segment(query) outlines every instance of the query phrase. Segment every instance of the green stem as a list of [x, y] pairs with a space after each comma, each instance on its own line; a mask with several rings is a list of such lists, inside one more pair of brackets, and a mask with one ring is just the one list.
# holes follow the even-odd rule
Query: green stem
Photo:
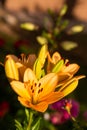
[[29, 122], [26, 130], [31, 130], [31, 126], [33, 119], [33, 113], [31, 109], [30, 111], [29, 118]]

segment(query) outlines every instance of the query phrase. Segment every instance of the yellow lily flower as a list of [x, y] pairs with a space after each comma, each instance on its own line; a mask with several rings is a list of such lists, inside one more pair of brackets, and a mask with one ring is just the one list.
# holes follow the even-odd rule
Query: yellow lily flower
[[16, 80], [18, 80], [23, 81], [23, 77], [24, 73], [27, 68], [30, 68], [34, 70], [36, 75], [37, 75], [38, 78], [40, 78], [42, 69], [44, 65], [47, 55], [47, 45], [43, 45], [40, 50], [37, 60], [36, 61], [36, 56], [35, 54], [31, 54], [26, 57], [25, 54], [21, 54], [21, 58], [19, 58], [14, 55], [7, 55], [5, 61], [5, 66], [4, 64], [5, 68], [6, 76], [8, 77], [9, 81]]
[[[66, 59], [64, 65], [63, 63], [61, 70], [60, 68], [60, 72], [68, 73], [72, 75], [74, 75], [79, 69], [80, 68], [78, 64], [74, 63], [70, 64], [68, 59]], [[51, 72], [54, 66], [61, 60], [63, 60], [61, 56], [58, 52], [56, 52], [52, 55], [52, 59], [49, 53], [48, 51], [48, 61], [47, 72]]]
[[4, 63], [6, 75], [10, 81], [15, 80], [21, 80], [22, 81], [23, 80], [23, 76], [25, 71], [28, 67], [33, 68], [34, 63], [36, 59], [36, 56], [33, 54], [29, 55], [26, 59], [26, 56], [23, 54], [21, 54], [21, 58], [19, 58], [14, 55], [7, 55], [5, 61], [5, 65]]
[[62, 83], [64, 83], [73, 77], [75, 73], [79, 70], [80, 66], [78, 64], [74, 63], [70, 64], [68, 59], [65, 60], [65, 63], [61, 56], [58, 52], [56, 52], [52, 55], [52, 59], [49, 53], [48, 51], [48, 60], [47, 69], [47, 73], [49, 73], [53, 71], [54, 73], [54, 71], [58, 73], [59, 75], [59, 86], [62, 85], [64, 84]]
[[54, 65], [60, 60], [61, 60], [61, 57], [59, 53], [57, 52], [55, 52], [52, 56], [52, 58], [49, 53], [49, 51], [47, 54], [48, 58], [47, 71], [47, 73], [50, 73]]
[[47, 110], [49, 104], [53, 103], [59, 100], [70, 93], [77, 87], [78, 83], [78, 79], [82, 77], [77, 77], [69, 81], [60, 88], [58, 89], [60, 90], [56, 90], [57, 84], [58, 86], [59, 75], [56, 73], [50, 73], [46, 75], [38, 80], [37, 80], [36, 76], [33, 71], [29, 68], [27, 68], [24, 73], [23, 82], [12, 80], [14, 81], [10, 82], [11, 85], [13, 89], [18, 95], [18, 99], [22, 105], [24, 105], [26, 107], [31, 108], [37, 111], [42, 112], [46, 111], [46, 108]]

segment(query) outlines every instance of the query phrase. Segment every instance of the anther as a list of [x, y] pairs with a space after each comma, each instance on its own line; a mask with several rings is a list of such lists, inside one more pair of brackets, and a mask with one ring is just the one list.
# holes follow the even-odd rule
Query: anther
[[70, 64], [70, 62], [68, 62], [64, 65], [69, 66]]
[[31, 91], [33, 88], [33, 84], [31, 87]]
[[39, 88], [41, 85], [41, 83], [39, 83], [38, 86]]
[[34, 83], [34, 84], [36, 88], [37, 83]]
[[40, 91], [41, 91], [42, 93], [43, 89], [42, 87]]
[[39, 94], [41, 92], [39, 88], [38, 93]]
[[34, 93], [34, 89], [33, 88], [32, 93]]

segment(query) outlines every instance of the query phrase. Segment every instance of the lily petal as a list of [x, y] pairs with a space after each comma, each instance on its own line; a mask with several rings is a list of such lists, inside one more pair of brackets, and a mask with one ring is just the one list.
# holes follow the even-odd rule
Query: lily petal
[[10, 56], [8, 56], [6, 57], [5, 66], [5, 71], [6, 75], [10, 81], [13, 80], [19, 80], [19, 76], [18, 69], [15, 62], [14, 61]]
[[30, 103], [31, 108], [37, 111], [41, 112], [45, 112], [48, 107], [48, 106], [47, 102], [43, 101], [45, 102], [41, 102], [35, 105], [31, 104]]
[[57, 87], [59, 87], [65, 83], [70, 79], [72, 78], [72, 74], [71, 76], [69, 73], [65, 73], [61, 72], [60, 74], [59, 72], [59, 81]]
[[60, 54], [57, 52], [56, 52], [52, 55], [52, 59], [51, 57], [49, 53], [49, 51], [47, 55], [48, 55], [48, 61], [54, 64], [56, 64], [61, 58]]
[[11, 58], [15, 61], [13, 62], [18, 62], [19, 59], [14, 55], [7, 55], [6, 58]]
[[22, 82], [23, 80], [23, 76], [25, 71], [27, 67], [19, 62], [16, 63], [19, 73], [19, 78]]
[[36, 77], [33, 71], [29, 68], [27, 68], [24, 74], [24, 82], [26, 82], [30, 80], [30, 81], [34, 81], [32, 80], [37, 81]]
[[29, 100], [31, 99], [31, 98], [26, 88], [25, 88], [23, 83], [18, 81], [13, 81], [10, 83], [13, 90], [20, 96]]
[[69, 82], [67, 82], [58, 90], [62, 92], [65, 88], [66, 90], [69, 85], [74, 86], [71, 88], [76, 87], [71, 84], [75, 81], [78, 81], [80, 79], [85, 78], [85, 75], [79, 75], [81, 76], [76, 76], [69, 80], [67, 81]]
[[58, 82], [58, 74], [56, 73], [51, 73], [49, 74], [48, 74], [39, 80], [39, 81], [41, 84], [41, 86], [39, 87], [43, 88], [43, 90], [39, 96], [39, 98], [41, 98], [45, 96], [54, 91]]
[[66, 72], [64, 73], [68, 72], [72, 75], [73, 74], [74, 75], [79, 69], [80, 68], [79, 65], [75, 64], [70, 64], [70, 65], [64, 68], [63, 72]]
[[23, 98], [19, 96], [18, 97], [18, 101], [24, 106], [30, 108], [29, 102], [28, 99]]
[[78, 84], [78, 80], [73, 80], [71, 83], [66, 85], [66, 84], [62, 87], [61, 88], [59, 91], [64, 93], [64, 97], [65, 96], [69, 94], [76, 89], [76, 88]]
[[51, 93], [47, 96], [41, 99], [41, 100], [45, 101], [44, 100], [49, 104], [51, 104], [61, 99], [64, 95], [62, 92], [53, 92]]
[[22, 105], [27, 106], [25, 107], [31, 108], [37, 111], [41, 112], [45, 112], [48, 107], [48, 104], [45, 102], [41, 102], [37, 104], [34, 105], [32, 104], [27, 100], [21, 97], [18, 97], [18, 99]]

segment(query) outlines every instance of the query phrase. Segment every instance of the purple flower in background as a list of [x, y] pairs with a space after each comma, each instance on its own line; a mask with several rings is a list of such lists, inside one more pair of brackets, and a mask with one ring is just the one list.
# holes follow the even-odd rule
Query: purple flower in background
[[79, 103], [76, 101], [72, 99], [67, 99], [69, 100], [64, 99], [62, 100], [61, 100], [51, 105], [50, 108], [51, 110], [55, 110], [54, 111], [50, 116], [50, 119], [53, 124], [61, 124], [72, 118], [76, 118], [78, 116], [79, 112]]

